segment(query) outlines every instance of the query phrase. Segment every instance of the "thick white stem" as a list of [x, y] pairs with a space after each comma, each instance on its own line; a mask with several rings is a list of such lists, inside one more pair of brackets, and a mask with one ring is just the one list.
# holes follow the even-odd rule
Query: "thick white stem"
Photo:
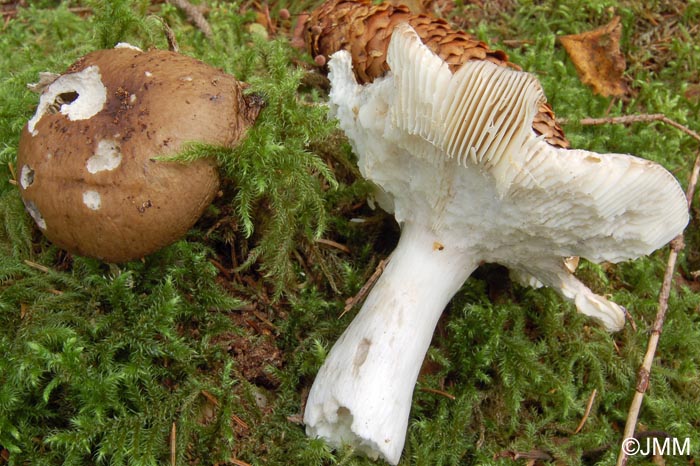
[[407, 224], [403, 229], [399, 243], [383, 273], [375, 285], [359, 313], [333, 347], [319, 372], [308, 397], [304, 418], [308, 436], [323, 438], [333, 446], [349, 445], [373, 458], [381, 456], [392, 464], [398, 463], [403, 449], [414, 387], [434, 330], [442, 311], [477, 265], [475, 259], [468, 251], [458, 250], [442, 243], [440, 237], [422, 226]]

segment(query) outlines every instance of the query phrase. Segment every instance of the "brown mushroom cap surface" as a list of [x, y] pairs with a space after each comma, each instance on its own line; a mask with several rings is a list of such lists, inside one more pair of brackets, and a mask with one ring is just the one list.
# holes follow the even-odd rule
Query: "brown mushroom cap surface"
[[244, 83], [195, 59], [171, 52], [158, 50], [145, 52], [128, 47], [93, 52], [80, 59], [43, 91], [37, 112], [21, 133], [18, 161], [21, 194], [27, 209], [45, 235], [57, 245], [75, 253], [114, 262], [122, 262], [142, 257], [175, 241], [193, 225], [217, 193], [219, 184], [215, 161], [201, 159], [189, 164], [164, 161], [156, 158], [177, 153], [185, 143], [196, 141], [225, 146], [233, 146], [254, 121], [260, 107], [248, 102], [243, 94]]

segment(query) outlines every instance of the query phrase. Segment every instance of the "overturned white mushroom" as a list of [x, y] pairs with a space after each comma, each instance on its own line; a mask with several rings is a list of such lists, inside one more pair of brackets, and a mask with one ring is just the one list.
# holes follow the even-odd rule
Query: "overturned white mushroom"
[[606, 154], [554, 148], [532, 131], [532, 120], [544, 98], [539, 82], [532, 75], [482, 61], [468, 62], [453, 74], [445, 63], [425, 46], [406, 23], [395, 29], [388, 51], [389, 75], [363, 86], [356, 84], [349, 53], [337, 52], [330, 61], [331, 108], [352, 143], [363, 175], [378, 185], [382, 207], [393, 212], [403, 231], [387, 266], [360, 311], [328, 355], [309, 394], [304, 417], [308, 435], [323, 438], [336, 447], [346, 443], [374, 458], [379, 456], [396, 465], [403, 449], [413, 389], [436, 324], [445, 306], [481, 261], [507, 265], [523, 282], [550, 286], [575, 304], [579, 311], [598, 319], [608, 330], [619, 330], [624, 324], [624, 311], [616, 304], [595, 294], [571, 274], [571, 256], [581, 256], [595, 262], [625, 260], [653, 252], [681, 232], [689, 219], [684, 194], [674, 177], [657, 164], [628, 155]]

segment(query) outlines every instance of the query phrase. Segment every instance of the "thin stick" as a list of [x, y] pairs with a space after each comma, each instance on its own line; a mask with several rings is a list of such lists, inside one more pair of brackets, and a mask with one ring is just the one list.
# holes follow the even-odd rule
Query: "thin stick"
[[168, 2], [183, 10], [189, 19], [207, 38], [211, 38], [213, 34], [211, 27], [201, 11], [198, 7], [193, 5], [188, 0], [168, 0]]
[[340, 243], [336, 242], [332, 240], [321, 238], [319, 238], [315, 240], [317, 243], [332, 247], [338, 249], [343, 252], [347, 253], [351, 252], [349, 248], [346, 246]]
[[[213, 406], [218, 407], [219, 403], [218, 399], [212, 394], [206, 390], [201, 390], [202, 396], [208, 400]], [[231, 415], [233, 421], [242, 428], [248, 431], [249, 427], [248, 424], [235, 414]]]
[[162, 23], [163, 30], [168, 44], [169, 51], [177, 53], [179, 52], [179, 46], [174, 32], [163, 18]]
[[14, 167], [14, 165], [10, 162], [8, 162], [8, 166], [11, 176], [11, 181], [15, 181], [15, 185], [16, 183], [17, 178], [16, 173]]
[[427, 387], [420, 387], [419, 390], [425, 392], [431, 393], [443, 396], [451, 400], [455, 400], [456, 398], [455, 396], [445, 391]]
[[170, 443], [170, 454], [171, 466], [177, 466], [177, 452], [176, 448], [177, 444], [177, 433], [176, 424], [174, 421], [171, 428]]
[[229, 462], [237, 466], [251, 466], [250, 464], [238, 459], [231, 457], [229, 460]]
[[262, 313], [255, 309], [253, 309], [252, 312], [257, 318], [267, 325], [278, 334], [280, 333], [280, 329], [273, 323], [262, 314]]
[[693, 170], [689, 179], [688, 187], [686, 192], [686, 196], [688, 203], [688, 207], [690, 210], [695, 193], [700, 175], [700, 150], [694, 164]]
[[[92, 12], [92, 8], [88, 7], [72, 7], [67, 10], [76, 15], [86, 14]], [[18, 15], [20, 8], [13, 8], [13, 9], [2, 11], [1, 13], [3, 17], [8, 18], [14, 17]]]
[[[700, 141], [700, 134], [681, 124], [669, 118], [662, 114], [638, 114], [636, 115], [628, 115], [615, 117], [593, 118], [585, 118], [577, 122], [580, 124], [586, 126], [612, 124], [629, 124], [641, 122], [652, 122], [659, 121], [667, 124], [681, 131], [695, 139]], [[573, 122], [568, 119], [557, 119], [557, 123], [564, 125]]]
[[585, 424], [589, 416], [592, 409], [593, 404], [597, 394], [597, 389], [594, 389], [590, 396], [583, 416], [579, 424], [573, 434], [579, 433]]
[[239, 426], [245, 430], [249, 430], [249, 428], [248, 424], [235, 414], [232, 414], [231, 416], [233, 421]]
[[159, 21], [163, 29], [166, 39], [168, 46], [169, 51], [177, 53], [179, 52], [179, 46], [174, 32], [165, 19], [159, 16], [155, 15], [150, 15], [150, 17], [154, 18]]
[[346, 300], [343, 312], [339, 315], [339, 319], [352, 309], [356, 304], [364, 299], [380, 276], [391, 258], [390, 257], [380, 261], [377, 267], [366, 283], [362, 287], [356, 295]]
[[[684, 248], [683, 234], [679, 234], [671, 243], [671, 248], [659, 298], [657, 313], [642, 364], [638, 372], [634, 396], [630, 406], [622, 440], [634, 437], [636, 426], [644, 395], [648, 387], [651, 369], [660, 337], [667, 309], [671, 286], [678, 254]], [[700, 171], [700, 151], [695, 160], [686, 195], [689, 209], [694, 197]], [[628, 456], [622, 447], [617, 460], [617, 466], [623, 466], [627, 464]]]
[[45, 273], [50, 273], [51, 269], [45, 266], [29, 260], [24, 260], [24, 263], [28, 266], [35, 269]]
[[10, 172], [11, 178], [7, 181], [11, 184], [15, 186], [18, 186], [17, 178], [15, 170], [13, 164], [10, 162], [8, 162], [8, 167]]
[[525, 452], [513, 451], [505, 451], [499, 452], [493, 455], [493, 459], [501, 458], [505, 458], [517, 461], [521, 459], [536, 460], [552, 461], [553, 457], [546, 452], [538, 450], [534, 450], [529, 452]]

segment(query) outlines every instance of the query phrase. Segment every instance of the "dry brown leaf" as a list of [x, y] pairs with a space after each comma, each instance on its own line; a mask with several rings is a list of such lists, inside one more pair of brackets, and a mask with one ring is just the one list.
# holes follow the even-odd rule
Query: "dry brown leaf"
[[626, 64], [624, 56], [620, 49], [620, 40], [622, 29], [619, 15], [609, 23], [597, 29], [579, 34], [562, 36], [559, 38], [564, 47], [575, 66], [583, 83], [591, 86], [595, 94], [620, 97], [629, 93], [629, 89], [623, 78], [623, 74], [626, 68]]

